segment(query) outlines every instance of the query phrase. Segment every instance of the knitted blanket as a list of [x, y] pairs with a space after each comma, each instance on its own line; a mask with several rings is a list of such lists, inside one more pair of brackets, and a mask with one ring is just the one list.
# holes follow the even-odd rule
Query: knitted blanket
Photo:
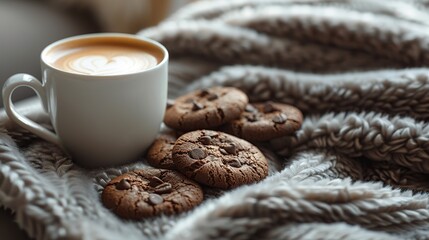
[[[107, 181], [125, 172], [148, 167], [144, 158], [132, 164], [115, 168], [85, 170], [76, 165], [55, 146], [40, 139], [14, 125], [2, 114], [0, 137], [0, 204], [14, 211], [17, 223], [31, 236], [37, 239], [330, 239], [429, 239], [429, 60], [429, 0], [393, 0], [387, 1], [353, 0], [218, 0], [197, 2], [184, 8], [158, 26], [137, 33], [162, 42], [171, 53], [169, 97], [173, 98], [194, 89], [216, 85], [234, 86], [247, 93], [252, 102], [270, 100], [291, 104], [299, 108], [305, 116], [302, 128], [293, 135], [258, 144], [271, 163], [269, 177], [258, 183], [228, 191], [205, 188], [205, 201], [193, 210], [176, 216], [163, 216], [137, 221], [123, 221], [101, 205], [100, 194]], [[34, 120], [49, 126], [49, 120], [40, 108], [29, 104], [24, 113]]]

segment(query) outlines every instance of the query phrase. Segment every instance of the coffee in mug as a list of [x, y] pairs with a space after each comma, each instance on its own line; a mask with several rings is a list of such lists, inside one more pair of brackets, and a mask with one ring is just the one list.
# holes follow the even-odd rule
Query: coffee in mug
[[113, 75], [133, 73], [153, 68], [161, 62], [163, 57], [163, 52], [159, 49], [152, 46], [146, 43], [132, 39], [121, 39], [113, 37], [104, 39], [101, 44], [94, 39], [79, 39], [56, 46], [49, 50], [46, 54], [46, 62], [57, 69], [68, 72], [87, 75]]
[[[168, 52], [162, 45], [152, 40], [132, 35], [124, 34], [103, 33], [105, 34], [92, 34], [73, 37], [58, 41], [46, 47], [41, 54], [42, 76], [41, 82], [28, 74], [17, 74], [9, 78], [3, 86], [3, 100], [6, 112], [13, 121], [40, 137], [58, 145], [71, 155], [73, 161], [84, 167], [104, 167], [132, 162], [139, 158], [155, 138], [158, 133], [164, 115], [167, 97], [168, 71]], [[48, 112], [55, 132], [49, 130], [23, 116], [19, 115], [14, 108], [11, 97], [15, 89], [23, 86], [30, 87], [36, 91], [44, 108]]]

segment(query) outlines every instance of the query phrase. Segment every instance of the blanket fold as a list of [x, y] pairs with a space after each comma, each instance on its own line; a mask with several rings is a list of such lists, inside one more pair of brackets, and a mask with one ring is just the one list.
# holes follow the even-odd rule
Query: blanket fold
[[[205, 188], [205, 201], [192, 211], [175, 216], [163, 216], [137, 221], [123, 221], [101, 205], [100, 194], [104, 187], [112, 178], [131, 170], [149, 167], [142, 155], [142, 160], [125, 166], [88, 171], [77, 166], [61, 150], [14, 125], [5, 115], [0, 116], [0, 205], [14, 211], [17, 223], [31, 236], [37, 239], [133, 239], [413, 239], [429, 239], [429, 123], [429, 0], [392, 0], [387, 3], [371, 0], [218, 0], [196, 2], [182, 9], [159, 25], [142, 31], [137, 34], [155, 39], [165, 45], [171, 54], [169, 77], [169, 97], [173, 98], [192, 90], [220, 85], [236, 87], [244, 91], [252, 102], [271, 100], [294, 105], [304, 112], [305, 118], [301, 129], [292, 135], [257, 144], [269, 160], [269, 177], [258, 183], [228, 191]], [[36, 121], [49, 125], [49, 120], [40, 108], [32, 108], [25, 113]]]

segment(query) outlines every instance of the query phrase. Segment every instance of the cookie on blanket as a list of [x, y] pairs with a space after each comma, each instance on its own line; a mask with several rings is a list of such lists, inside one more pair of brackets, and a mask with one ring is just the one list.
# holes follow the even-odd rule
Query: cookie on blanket
[[152, 166], [157, 168], [168, 169], [174, 169], [174, 163], [172, 157], [172, 150], [175, 142], [177, 138], [171, 133], [165, 133], [159, 135], [152, 144], [148, 150], [146, 157], [148, 163]]
[[300, 110], [293, 106], [280, 103], [266, 102], [264, 103], [258, 103], [248, 104], [241, 116], [240, 119], [234, 120], [225, 125], [222, 130], [228, 133], [250, 141], [265, 141], [291, 134], [298, 130], [300, 128], [303, 121], [303, 116]]
[[177, 130], [188, 131], [200, 129], [212, 129], [232, 120], [237, 119], [243, 111], [248, 101], [247, 95], [238, 89], [230, 87], [214, 87], [209, 89], [199, 90], [189, 93], [176, 99], [173, 105], [168, 107], [165, 114], [164, 121], [165, 124], [170, 127]]
[[176, 165], [176, 169], [195, 181], [208, 186], [225, 189], [230, 189], [245, 184], [257, 182], [265, 178], [268, 174], [268, 164], [266, 159], [258, 148], [246, 141], [225, 133], [208, 130], [196, 130], [198, 131], [189, 132], [178, 138], [173, 149], [173, 158]]
[[201, 203], [203, 199], [203, 192], [201, 188], [198, 184], [179, 173], [171, 170], [159, 169], [142, 169], [126, 173], [111, 180], [106, 186], [102, 193], [102, 201], [105, 206], [119, 216], [126, 219], [133, 219], [137, 220], [147, 217], [151, 217], [162, 214], [168, 215], [175, 214], [189, 210]]

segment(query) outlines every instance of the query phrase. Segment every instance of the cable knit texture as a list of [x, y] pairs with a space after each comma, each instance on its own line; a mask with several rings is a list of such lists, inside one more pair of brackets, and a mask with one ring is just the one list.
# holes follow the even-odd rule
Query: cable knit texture
[[[1, 119], [4, 124], [0, 130], [0, 205], [15, 211], [17, 223], [31, 236], [37, 239], [256, 239], [429, 239], [429, 123], [429, 0], [393, 0], [387, 1], [361, 0], [218, 0], [197, 2], [187, 6], [159, 25], [137, 33], [164, 43], [171, 54], [169, 88], [169, 97], [174, 98], [191, 90], [213, 86], [234, 86], [247, 93], [252, 102], [270, 100], [291, 104], [301, 109], [305, 116], [301, 129], [292, 135], [257, 144], [269, 159], [269, 177], [261, 182], [228, 191], [205, 188], [205, 201], [193, 210], [177, 216], [161, 216], [134, 222], [121, 220], [100, 203], [100, 192], [111, 179], [133, 169], [147, 168], [144, 158], [135, 163], [115, 168], [88, 171], [77, 166], [59, 149], [12, 124], [5, 116]], [[29, 117], [49, 126], [49, 121], [40, 109], [26, 112]]]

